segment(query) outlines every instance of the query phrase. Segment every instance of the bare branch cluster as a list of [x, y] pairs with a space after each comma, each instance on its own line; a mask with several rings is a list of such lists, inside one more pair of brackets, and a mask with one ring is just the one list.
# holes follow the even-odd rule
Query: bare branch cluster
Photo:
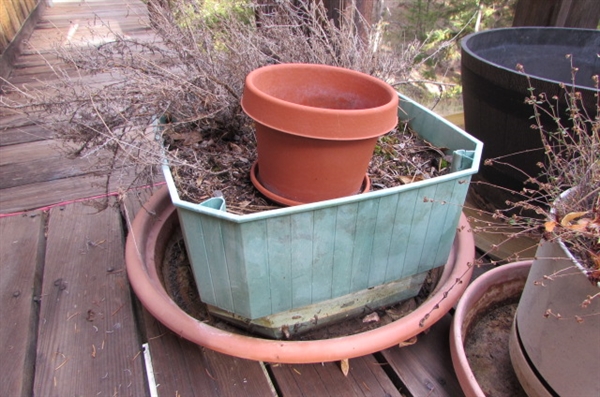
[[[596, 92], [595, 114], [589, 114], [576, 87], [575, 81], [577, 70], [571, 59], [572, 84], [561, 84], [562, 96], [549, 97], [544, 93], [537, 93], [529, 78], [529, 94], [525, 101], [532, 107], [532, 129], [539, 134], [545, 155], [545, 161], [538, 164], [540, 174], [527, 176], [523, 189], [512, 196], [517, 199], [506, 201], [508, 208], [497, 211], [492, 215], [502, 223], [518, 227], [521, 231], [511, 235], [509, 239], [524, 233], [533, 233], [536, 237], [552, 241], [558, 240], [564, 243], [586, 269], [588, 277], [594, 284], [600, 282], [600, 94], [598, 75], [593, 76]], [[506, 164], [504, 159], [487, 159], [487, 165]], [[517, 69], [524, 74], [523, 67], [518, 64]], [[483, 227], [489, 229], [496, 225]]]
[[[25, 112], [43, 111], [43, 123], [55, 132], [58, 139], [76, 145], [75, 155], [84, 156], [107, 150], [113, 155], [113, 168], [119, 168], [126, 164], [139, 165], [138, 173], [160, 164], [166, 159], [171, 165], [195, 169], [197, 176], [190, 181], [192, 190], [198, 190], [198, 182], [222, 170], [210, 161], [213, 156], [198, 153], [211, 151], [211, 143], [226, 141], [235, 151], [242, 147], [246, 152], [236, 156], [251, 157], [255, 146], [251, 125], [241, 109], [240, 100], [246, 75], [257, 67], [277, 63], [318, 63], [344, 67], [368, 73], [393, 84], [409, 75], [419, 52], [419, 45], [409, 45], [399, 51], [393, 51], [382, 44], [380, 27], [367, 25], [354, 6], [349, 6], [338, 24], [328, 18], [322, 2], [305, 0], [269, 2], [268, 6], [248, 5], [248, 9], [209, 19], [202, 12], [202, 0], [172, 0], [166, 9], [161, 1], [149, 0], [150, 24], [157, 34], [154, 40], [131, 38], [113, 31], [114, 39], [84, 47], [68, 45], [57, 48], [57, 53], [69, 66], [63, 70], [56, 70], [56, 79], [38, 89], [12, 88], [18, 92], [2, 97], [2, 106]], [[178, 150], [161, 149], [165, 141], [168, 145], [178, 140], [190, 145], [196, 154], [181, 156]], [[160, 116], [170, 122], [157, 141], [151, 124]], [[89, 84], [91, 74], [97, 83]]]

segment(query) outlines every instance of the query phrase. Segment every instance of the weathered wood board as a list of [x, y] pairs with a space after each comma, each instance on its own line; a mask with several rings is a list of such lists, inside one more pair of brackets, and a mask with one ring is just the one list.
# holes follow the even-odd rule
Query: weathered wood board
[[265, 371], [262, 363], [242, 359], [221, 354], [194, 344], [176, 335], [161, 324], [148, 313], [144, 311], [146, 331], [158, 393], [162, 396], [245, 396], [249, 397], [258, 396], [276, 396], [275, 391]]
[[124, 239], [119, 211], [113, 207], [99, 213], [93, 206], [77, 203], [61, 208], [54, 208], [50, 212], [41, 301], [34, 388], [34, 394], [38, 396], [99, 395], [139, 396], [147, 394], [141, 342], [133, 313], [130, 288], [127, 279], [123, 255]]
[[271, 365], [270, 369], [273, 374], [275, 382], [282, 395], [289, 396], [402, 396], [373, 355], [349, 359], [349, 372], [345, 377], [338, 362], [334, 362], [319, 364], [289, 365]]
[[31, 370], [35, 363], [35, 349], [38, 303], [42, 260], [45, 246], [44, 231], [44, 213], [34, 212], [25, 215], [0, 218], [0, 270], [3, 274], [0, 278], [0, 344], [0, 396], [24, 396], [31, 395], [33, 378]]
[[452, 319], [451, 315], [447, 315], [429, 329], [428, 333], [418, 335], [416, 344], [401, 348], [395, 347], [384, 350], [382, 354], [402, 380], [405, 386], [413, 396], [450, 397], [458, 397], [463, 395], [462, 390], [454, 373], [450, 354], [449, 339], [449, 330]]

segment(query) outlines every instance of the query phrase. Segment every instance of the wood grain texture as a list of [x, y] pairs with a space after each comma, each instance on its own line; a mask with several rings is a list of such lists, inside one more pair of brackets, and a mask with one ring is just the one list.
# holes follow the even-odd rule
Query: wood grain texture
[[93, 206], [79, 203], [50, 211], [41, 304], [34, 388], [35, 396], [99, 395], [139, 396], [147, 393], [142, 358], [139, 354], [141, 343], [133, 314], [130, 288], [127, 280], [123, 255], [123, 235], [119, 212], [113, 207], [99, 213]]
[[117, 172], [107, 183], [107, 175], [85, 174], [78, 175], [65, 178], [39, 182], [3, 189], [0, 195], [0, 213], [9, 213], [39, 208], [91, 197], [110, 195], [116, 195], [123, 187], [130, 187], [134, 182], [143, 183], [137, 180], [134, 171], [125, 169]]
[[350, 369], [348, 376], [344, 376], [338, 362], [318, 364], [292, 365], [272, 365], [271, 370], [274, 376], [275, 383], [283, 396], [391, 396], [402, 396], [398, 390], [384, 372], [381, 365], [372, 355], [349, 360]]
[[454, 371], [450, 355], [449, 338], [449, 327], [452, 319], [450, 315], [446, 315], [425, 334], [418, 335], [416, 344], [400, 348], [394, 347], [383, 351], [382, 354], [393, 369], [398, 375], [412, 396], [449, 397], [458, 397], [463, 395]]
[[0, 396], [24, 396], [31, 395], [33, 378], [31, 370], [35, 362], [35, 347], [38, 305], [36, 301], [39, 291], [40, 270], [42, 265], [44, 244], [44, 216], [40, 211], [20, 216], [0, 218], [0, 270], [3, 274], [0, 278], [0, 342], [0, 383], [1, 387]]
[[262, 363], [220, 354], [192, 343], [176, 335], [161, 324], [148, 313], [144, 311], [145, 324], [156, 382], [159, 395], [164, 396], [226, 396], [237, 397], [272, 396], [276, 395]]

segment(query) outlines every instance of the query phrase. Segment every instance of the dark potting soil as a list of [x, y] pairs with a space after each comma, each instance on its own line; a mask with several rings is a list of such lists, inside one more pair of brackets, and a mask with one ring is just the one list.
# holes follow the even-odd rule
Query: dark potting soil
[[[171, 170], [178, 190], [182, 199], [195, 203], [199, 203], [215, 195], [223, 196], [227, 203], [228, 212], [242, 214], [257, 212], [277, 208], [277, 204], [270, 202], [255, 189], [250, 180], [250, 169], [256, 157], [255, 137], [250, 134], [233, 134], [217, 135], [213, 132], [201, 132], [190, 130], [189, 126], [173, 126], [164, 130], [163, 138], [164, 144], [170, 154], [175, 153], [180, 162], [190, 164], [190, 166], [172, 166]], [[450, 168], [451, 155], [446, 155], [443, 148], [436, 147], [421, 138], [407, 127], [406, 123], [400, 123], [395, 130], [379, 138], [367, 172], [371, 180], [373, 190], [388, 188], [447, 174]]]
[[518, 380], [511, 364], [508, 345], [512, 325], [518, 301], [509, 301], [496, 306], [479, 318], [474, 319], [470, 328], [467, 332], [464, 344], [465, 352], [470, 366], [481, 388], [488, 397], [527, 397]]
[[[248, 331], [239, 328], [217, 317], [211, 315], [199, 295], [188, 258], [182, 233], [180, 228], [176, 227], [166, 247], [160, 269], [157, 269], [164, 287], [171, 298], [184, 312], [199, 320], [217, 328], [244, 335], [251, 335]], [[386, 325], [408, 314], [424, 301], [434, 289], [441, 274], [441, 267], [430, 271], [423, 286], [417, 296], [387, 307], [374, 311], [367, 311], [362, 315], [309, 331], [300, 335], [292, 335], [290, 340], [310, 340], [327, 339], [364, 332]], [[252, 335], [260, 337], [265, 336]]]

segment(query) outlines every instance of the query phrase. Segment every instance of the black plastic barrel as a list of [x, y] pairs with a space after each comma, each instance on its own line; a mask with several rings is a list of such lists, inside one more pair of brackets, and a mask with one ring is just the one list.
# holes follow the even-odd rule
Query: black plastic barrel
[[[531, 176], [537, 176], [540, 171], [536, 164], [544, 159], [539, 132], [531, 129], [533, 110], [531, 106], [524, 103], [528, 93], [528, 84], [524, 75], [516, 70], [516, 64], [522, 64], [531, 79], [536, 93], [545, 92], [548, 96], [561, 95], [559, 83], [571, 84], [571, 62], [565, 55], [571, 54], [575, 66], [579, 68], [576, 77], [576, 89], [582, 93], [584, 105], [592, 118], [596, 115], [596, 99], [592, 76], [600, 74], [600, 31], [585, 29], [540, 27], [522, 27], [490, 30], [472, 34], [461, 40], [462, 54], [461, 58], [465, 130], [484, 142], [483, 159], [511, 155], [504, 160]], [[516, 190], [520, 189], [525, 178], [522, 173], [508, 166], [484, 166], [480, 167], [480, 175], [491, 183]], [[547, 128], [554, 129], [551, 120], [545, 120]], [[559, 105], [562, 111], [567, 105], [565, 101]]]

